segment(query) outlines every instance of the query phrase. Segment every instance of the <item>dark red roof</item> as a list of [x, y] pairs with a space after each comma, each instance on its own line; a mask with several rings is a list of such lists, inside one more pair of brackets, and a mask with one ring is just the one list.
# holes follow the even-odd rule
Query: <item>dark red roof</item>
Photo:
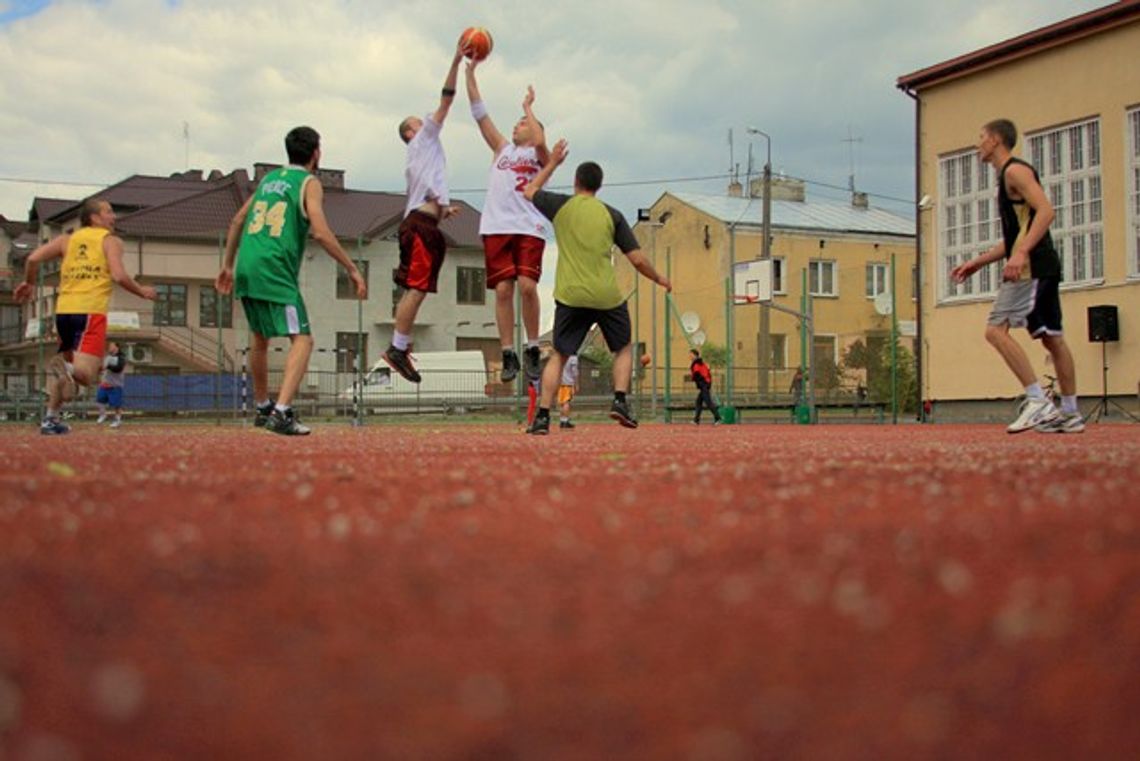
[[33, 202], [29, 217], [29, 222], [40, 222], [48, 220], [69, 209], [76, 208], [80, 202], [73, 200], [36, 197]]
[[1122, 0], [1112, 4], [1062, 21], [900, 77], [896, 85], [901, 89], [913, 91], [1007, 62], [1116, 27], [1140, 21], [1140, 0]]
[[191, 196], [174, 200], [119, 217], [116, 223], [116, 232], [125, 236], [138, 237], [215, 240], [226, 233], [230, 220], [244, 202], [246, 196], [241, 184], [232, 180], [223, 185], [203, 191]]

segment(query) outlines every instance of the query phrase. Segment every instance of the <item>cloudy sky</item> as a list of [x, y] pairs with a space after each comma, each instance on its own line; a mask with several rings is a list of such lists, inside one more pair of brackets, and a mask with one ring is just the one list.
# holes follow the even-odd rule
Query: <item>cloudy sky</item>
[[[480, 69], [482, 89], [492, 116], [505, 128], [516, 118], [525, 86], [533, 82], [539, 96], [535, 107], [551, 138], [569, 138], [572, 160], [597, 159], [607, 170], [605, 198], [630, 216], [669, 189], [720, 193], [730, 166], [728, 131], [736, 130], [736, 162], [745, 168], [750, 124], [771, 135], [774, 168], [811, 181], [811, 196], [840, 197], [853, 161], [858, 188], [872, 193], [872, 203], [907, 214], [913, 190], [913, 113], [911, 101], [893, 86], [900, 75], [1104, 4], [1108, 0], [948, 0], [926, 5], [898, 0], [597, 0], [459, 3], [442, 0], [0, 0], [0, 214], [23, 220], [34, 196], [79, 198], [133, 173], [164, 175], [187, 168], [184, 123], [189, 125], [188, 166], [225, 171], [283, 159], [282, 137], [290, 127], [306, 122], [323, 133], [324, 166], [347, 169], [350, 187], [403, 192], [403, 149], [395, 130], [401, 118], [433, 109], [458, 35], [465, 25], [487, 26], [495, 35], [495, 53]], [[481, 208], [488, 155], [461, 96], [444, 132], [454, 194]], [[758, 156], [765, 143], [754, 137]]]

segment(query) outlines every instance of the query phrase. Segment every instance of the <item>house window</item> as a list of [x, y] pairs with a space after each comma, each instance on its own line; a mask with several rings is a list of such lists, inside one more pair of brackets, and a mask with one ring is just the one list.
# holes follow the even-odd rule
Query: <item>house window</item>
[[1126, 186], [1128, 273], [1131, 277], [1140, 277], [1140, 106], [1129, 111], [1126, 116], [1127, 127]]
[[809, 265], [809, 288], [812, 296], [837, 296], [836, 265], [835, 260], [810, 260]]
[[939, 256], [943, 265], [937, 269], [941, 281], [939, 292], [941, 300], [989, 293], [996, 289], [996, 285], [976, 274], [962, 284], [955, 283], [950, 275], [952, 268], [989, 249], [1000, 237], [1000, 223], [997, 210], [996, 189], [996, 177], [992, 167], [980, 160], [975, 149], [940, 158], [939, 166], [944, 194], [939, 203], [941, 223]]
[[784, 334], [770, 334], [769, 338], [770, 358], [770, 367], [777, 369], [784, 369], [787, 367], [786, 352], [786, 342], [787, 336]]
[[485, 303], [486, 287], [485, 270], [481, 268], [465, 267], [459, 266], [457, 270], [457, 293], [456, 300], [457, 304], [474, 305], [481, 305]]
[[185, 327], [187, 323], [187, 285], [183, 284], [159, 284], [153, 285], [158, 294], [154, 307], [154, 325], [159, 326], [172, 326]]
[[395, 281], [398, 275], [398, 269], [393, 269], [392, 274], [393, 278], [392, 295], [392, 306], [391, 311], [393, 319], [395, 317], [398, 305], [406, 289], [396, 283]]
[[351, 332], [336, 332], [336, 371], [342, 373], [351, 373], [357, 371], [354, 362], [359, 349], [361, 359], [360, 368], [365, 371], [368, 367], [367, 358], [368, 335]]
[[773, 257], [772, 262], [772, 290], [773, 294], [786, 294], [786, 289], [784, 279], [784, 272], [786, 261], [784, 257]]
[[[336, 277], [336, 298], [339, 300], [356, 299], [356, 291], [353, 283], [347, 271], [343, 268], [338, 266]], [[359, 261], [355, 263], [364, 280], [366, 287], [369, 285], [369, 261]]]
[[1026, 136], [1031, 155], [1042, 163], [1036, 165], [1045, 191], [1056, 211], [1056, 217], [1050, 230], [1062, 262], [1063, 282], [1071, 284], [1090, 283], [1103, 280], [1103, 208], [1099, 122], [1095, 119]]
[[233, 299], [231, 294], [219, 295], [214, 286], [204, 285], [199, 288], [200, 297], [199, 310], [199, 326], [203, 328], [219, 328], [219, 307], [220, 309], [220, 328], [232, 328]]
[[873, 298], [882, 293], [887, 292], [887, 288], [889, 268], [886, 263], [876, 262], [870, 262], [866, 264], [866, 275], [865, 279], [866, 291], [866, 297]]

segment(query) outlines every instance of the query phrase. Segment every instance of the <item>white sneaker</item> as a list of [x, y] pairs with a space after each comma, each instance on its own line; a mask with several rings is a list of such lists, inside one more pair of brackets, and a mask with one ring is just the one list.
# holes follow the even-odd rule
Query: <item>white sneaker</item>
[[1085, 429], [1085, 423], [1083, 418], [1079, 412], [1069, 413], [1062, 412], [1058, 417], [1051, 421], [1037, 426], [1036, 430], [1041, 433], [1082, 433]]
[[1017, 419], [1007, 427], [1007, 433], [1014, 434], [1033, 429], [1040, 425], [1049, 423], [1059, 417], [1060, 413], [1051, 401], [1043, 397], [1038, 399], [1028, 398], [1022, 405], [1020, 413]]
[[120, 427], [122, 421], [119, 419], [115, 419], [117, 420], [112, 421], [109, 427], [113, 429], [116, 429]]
[[106, 414], [100, 414], [97, 419], [97, 424], [101, 424], [105, 422], [106, 422], [107, 416]]

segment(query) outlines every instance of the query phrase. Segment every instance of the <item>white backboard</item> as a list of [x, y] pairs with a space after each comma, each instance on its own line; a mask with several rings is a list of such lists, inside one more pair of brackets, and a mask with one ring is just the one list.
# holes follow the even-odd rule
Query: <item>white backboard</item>
[[737, 262], [734, 268], [734, 301], [735, 305], [755, 304], [763, 302], [770, 302], [772, 298], [772, 259], [758, 259], [749, 261]]

